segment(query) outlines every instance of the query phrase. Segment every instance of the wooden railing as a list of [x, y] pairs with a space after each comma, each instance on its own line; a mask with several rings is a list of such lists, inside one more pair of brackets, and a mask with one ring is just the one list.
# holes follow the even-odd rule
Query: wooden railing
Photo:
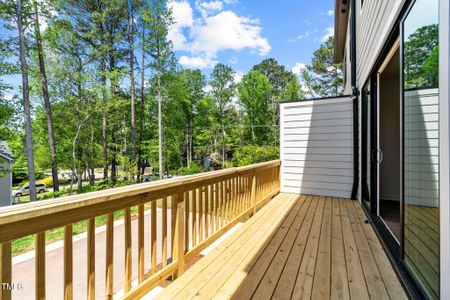
[[[35, 298], [42, 299], [46, 297], [46, 232], [58, 227], [64, 227], [64, 299], [73, 299], [73, 268], [87, 267], [86, 285], [86, 295], [88, 299], [94, 299], [96, 295], [95, 260], [96, 243], [95, 234], [95, 218], [102, 215], [107, 215], [106, 227], [105, 284], [105, 298], [111, 299], [117, 288], [113, 286], [114, 254], [114, 212], [123, 210], [124, 220], [124, 247], [125, 271], [123, 283], [124, 299], [134, 299], [144, 295], [157, 285], [169, 278], [174, 279], [184, 272], [186, 263], [197, 256], [207, 247], [239, 222], [254, 214], [257, 208], [268, 201], [279, 192], [279, 160], [264, 163], [154, 182], [67, 197], [0, 209], [0, 278], [2, 283], [11, 283], [11, 273], [13, 273], [11, 243], [16, 239], [35, 234]], [[87, 222], [87, 266], [74, 266], [72, 224], [82, 221]], [[137, 271], [137, 285], [132, 284], [132, 251], [132, 234], [137, 234], [137, 254], [138, 258]], [[144, 255], [144, 240], [150, 236], [151, 266], [145, 266]], [[150, 209], [150, 235], [145, 234], [144, 218], [146, 209]], [[11, 289], [5, 288], [1, 290], [0, 299], [11, 299]], [[137, 212], [137, 233], [132, 231], [132, 212]], [[158, 219], [157, 206], [160, 206], [160, 218]]]

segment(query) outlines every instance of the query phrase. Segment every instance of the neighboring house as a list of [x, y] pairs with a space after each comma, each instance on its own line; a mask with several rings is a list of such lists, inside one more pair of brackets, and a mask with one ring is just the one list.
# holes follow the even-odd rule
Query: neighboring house
[[413, 298], [450, 299], [450, 214], [449, 189], [449, 0], [386, 1], [370, 0], [335, 0], [335, 60], [344, 64], [345, 96], [311, 101], [281, 103], [281, 192], [304, 193], [359, 199], [385, 247], [405, 287]]
[[7, 206], [12, 204], [12, 174], [11, 170], [14, 159], [8, 146], [5, 141], [0, 141], [0, 167], [1, 165], [0, 172], [0, 206]]

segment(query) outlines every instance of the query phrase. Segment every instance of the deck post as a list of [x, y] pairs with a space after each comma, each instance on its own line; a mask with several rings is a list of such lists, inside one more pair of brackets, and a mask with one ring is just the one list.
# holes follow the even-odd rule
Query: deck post
[[182, 275], [184, 272], [185, 257], [184, 254], [184, 212], [185, 207], [183, 199], [184, 192], [180, 190], [176, 196], [174, 197], [172, 201], [176, 201], [175, 208], [176, 206], [176, 211], [174, 214], [176, 218], [175, 223], [174, 237], [174, 241], [172, 250], [174, 262], [177, 264], [177, 268], [176, 272], [174, 276], [175, 279]]
[[251, 203], [253, 210], [252, 217], [256, 212], [256, 173], [253, 169], [252, 175], [252, 179], [251, 194]]
[[0, 288], [0, 299], [9, 300], [11, 299], [11, 289], [3, 288], [3, 285], [11, 285], [12, 283], [11, 277], [12, 263], [12, 252], [11, 243], [12, 242], [8, 241], [0, 244], [0, 282], [2, 285]]

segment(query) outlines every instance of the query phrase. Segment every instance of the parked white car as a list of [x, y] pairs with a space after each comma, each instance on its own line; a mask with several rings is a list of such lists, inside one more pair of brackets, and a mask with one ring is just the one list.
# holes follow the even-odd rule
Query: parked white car
[[[21, 197], [27, 195], [29, 195], [29, 188], [28, 184], [17, 189], [12, 191], [12, 195], [14, 198], [17, 197]], [[36, 192], [39, 193], [43, 193], [47, 191], [47, 188], [45, 184], [38, 183], [37, 185], [36, 183]]]

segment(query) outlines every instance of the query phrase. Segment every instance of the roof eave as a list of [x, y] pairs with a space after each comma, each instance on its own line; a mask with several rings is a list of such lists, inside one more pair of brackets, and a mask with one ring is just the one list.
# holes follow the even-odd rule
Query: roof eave
[[336, 63], [341, 63], [343, 60], [345, 50], [345, 46], [347, 31], [349, 11], [349, 4], [350, 0], [335, 0], [335, 13], [334, 36], [334, 59]]

